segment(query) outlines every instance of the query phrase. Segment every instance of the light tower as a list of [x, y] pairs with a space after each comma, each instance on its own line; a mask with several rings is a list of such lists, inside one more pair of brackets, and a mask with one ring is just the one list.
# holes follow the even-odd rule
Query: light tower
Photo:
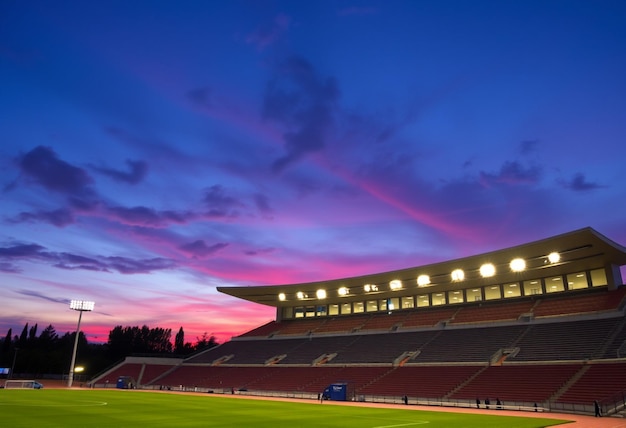
[[75, 363], [77, 351], [78, 341], [80, 330], [80, 326], [82, 317], [82, 313], [88, 311], [93, 311], [96, 302], [91, 301], [75, 300], [71, 300], [70, 305], [70, 309], [74, 310], [79, 311], [79, 315], [74, 344], [68, 379], [68, 388], [72, 387], [73, 380], [75, 368]]

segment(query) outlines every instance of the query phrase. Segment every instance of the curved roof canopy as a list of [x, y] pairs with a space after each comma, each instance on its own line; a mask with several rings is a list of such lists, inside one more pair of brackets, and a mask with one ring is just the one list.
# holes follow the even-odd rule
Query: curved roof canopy
[[591, 228], [584, 228], [575, 231], [505, 249], [459, 259], [405, 269], [348, 278], [306, 283], [266, 286], [218, 287], [218, 291], [238, 298], [273, 307], [338, 303], [355, 300], [374, 299], [384, 299], [419, 294], [419, 289], [429, 292], [454, 290], [544, 277], [626, 264], [626, 248], [612, 241]]

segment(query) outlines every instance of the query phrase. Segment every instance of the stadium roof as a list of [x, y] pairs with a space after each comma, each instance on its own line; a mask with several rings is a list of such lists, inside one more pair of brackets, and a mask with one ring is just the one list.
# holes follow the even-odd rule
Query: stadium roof
[[[530, 279], [622, 265], [626, 265], [626, 248], [612, 241], [590, 227], [508, 248], [459, 259], [387, 272], [333, 280], [281, 285], [230, 287], [217, 287], [218, 291], [244, 300], [275, 307], [339, 303], [352, 300], [383, 299], [415, 294], [420, 288], [426, 292], [447, 291]], [[494, 271], [492, 276], [486, 277], [481, 272], [481, 266], [490, 264]], [[523, 259], [524, 269], [514, 271], [511, 261]], [[453, 280], [451, 274], [459, 268], [465, 277], [461, 280]], [[548, 258], [551, 253], [559, 256], [558, 260]], [[423, 285], [418, 285], [418, 279], [421, 275]], [[319, 290], [325, 290], [320, 295]]]

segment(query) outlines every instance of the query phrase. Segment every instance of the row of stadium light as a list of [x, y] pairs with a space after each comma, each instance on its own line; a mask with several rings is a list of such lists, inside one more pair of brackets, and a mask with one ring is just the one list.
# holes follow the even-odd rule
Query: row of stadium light
[[[480, 266], [479, 271], [481, 277], [486, 278], [493, 277], [496, 273], [496, 267], [491, 263], [486, 263]], [[512, 272], [520, 272], [526, 270], [526, 261], [521, 258], [515, 258], [509, 263], [509, 267]], [[450, 274], [451, 282], [462, 282], [465, 278], [465, 272], [461, 269], [455, 269]], [[422, 274], [417, 277], [416, 281], [418, 287], [425, 287], [431, 285], [430, 275]], [[372, 284], [367, 284], [363, 286], [363, 292], [368, 293], [382, 291], [378, 285]], [[389, 289], [393, 291], [402, 289], [402, 280], [396, 279], [389, 282]], [[546, 258], [549, 263], [558, 263], [560, 260], [560, 254], [556, 252], [552, 252]], [[350, 289], [344, 286], [337, 289], [338, 296], [343, 297], [350, 295]], [[327, 298], [327, 291], [324, 289], [318, 289], [315, 294], [316, 298], [321, 300]], [[299, 300], [309, 299], [309, 295], [302, 291], [298, 291], [295, 296]], [[285, 293], [279, 293], [278, 298], [281, 301], [286, 301], [287, 297]]]

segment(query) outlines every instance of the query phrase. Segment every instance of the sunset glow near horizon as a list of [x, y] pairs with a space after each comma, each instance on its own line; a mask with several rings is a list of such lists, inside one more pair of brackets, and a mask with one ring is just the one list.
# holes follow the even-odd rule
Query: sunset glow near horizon
[[77, 313], [69, 308], [70, 299], [95, 301], [95, 310], [84, 315], [81, 327], [89, 341], [105, 342], [114, 326], [142, 326], [183, 329], [188, 343], [207, 333], [222, 342], [274, 319], [274, 309], [238, 300], [215, 291], [217, 286], [275, 285], [335, 279], [424, 265], [513, 246], [589, 226], [622, 245], [626, 245], [624, 158], [626, 153], [626, 3], [617, 1], [323, 1], [259, 1], [147, 2], [4, 2], [0, 7], [0, 152], [2, 187], [0, 234], [0, 336], [37, 324], [40, 332], [51, 323], [59, 334], [75, 330]]

